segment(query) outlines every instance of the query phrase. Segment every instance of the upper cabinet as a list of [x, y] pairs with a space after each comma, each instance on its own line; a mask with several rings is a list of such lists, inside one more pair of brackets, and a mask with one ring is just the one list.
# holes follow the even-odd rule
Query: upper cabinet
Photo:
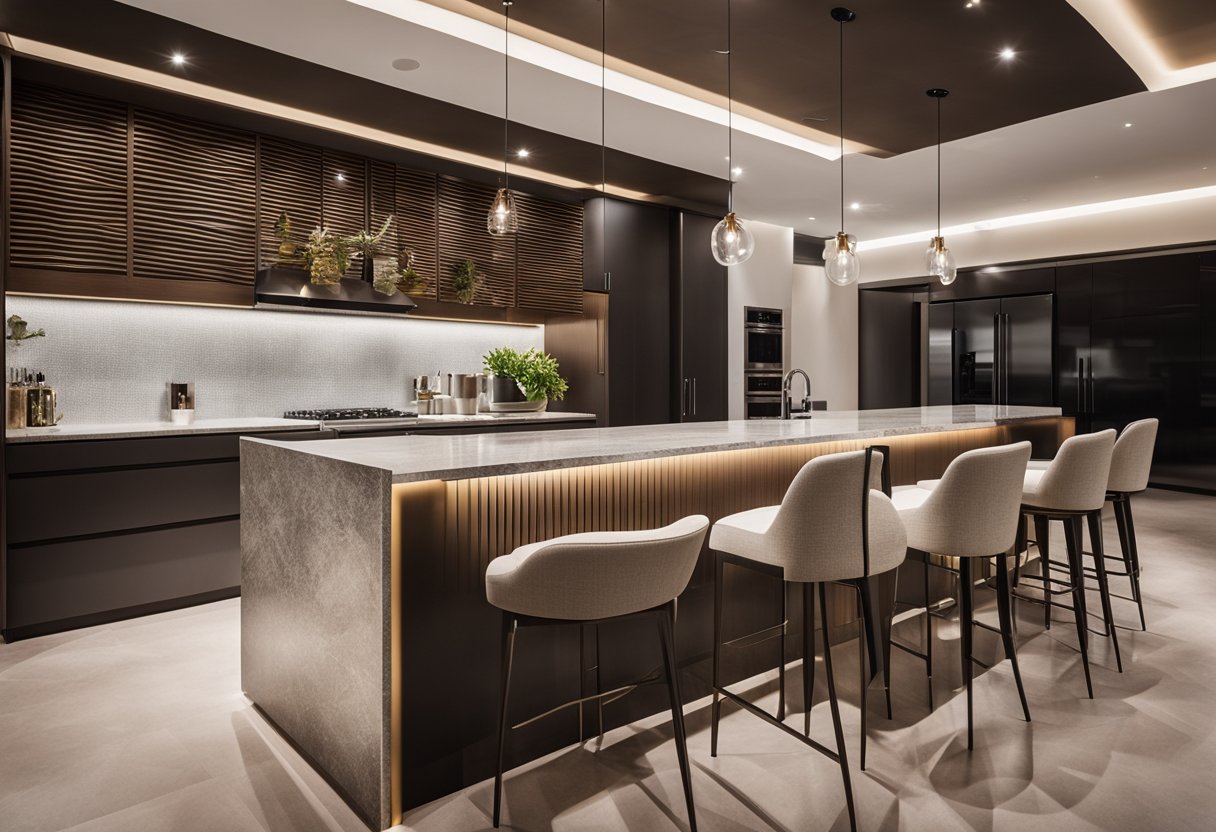
[[[255, 271], [277, 262], [279, 216], [287, 213], [297, 243], [320, 225], [342, 234], [379, 229], [390, 215], [396, 217], [384, 246], [418, 275], [410, 294], [441, 315], [478, 318], [476, 307], [527, 310], [529, 314], [582, 312], [583, 207], [516, 192], [520, 231], [512, 237], [491, 237], [484, 222], [495, 188], [355, 154], [216, 125], [53, 88], [21, 83], [14, 85], [10, 163], [8, 290], [18, 292], [250, 305]], [[461, 290], [459, 274], [471, 260], [476, 277], [471, 298]], [[360, 276], [360, 258], [353, 258], [347, 276]]]

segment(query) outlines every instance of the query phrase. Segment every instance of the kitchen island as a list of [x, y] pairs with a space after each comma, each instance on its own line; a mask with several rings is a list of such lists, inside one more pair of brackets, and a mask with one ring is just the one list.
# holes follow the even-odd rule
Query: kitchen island
[[[499, 616], [484, 598], [483, 579], [488, 561], [529, 542], [578, 531], [652, 528], [696, 512], [714, 518], [778, 501], [799, 468], [814, 456], [879, 444], [889, 447], [895, 485], [938, 476], [956, 455], [970, 449], [1030, 438], [1038, 455], [1050, 455], [1074, 429], [1058, 408], [949, 406], [878, 411], [817, 413], [809, 420], [700, 423], [453, 437], [415, 436], [293, 443], [253, 438], [242, 440], [242, 683], [247, 694], [338, 788], [372, 828], [386, 828], [410, 808], [492, 775], [498, 671]], [[605, 691], [647, 675], [659, 664], [627, 622], [590, 637], [578, 627], [533, 634], [522, 644], [511, 719], [517, 721], [594, 690], [597, 679]], [[677, 643], [687, 702], [708, 693], [705, 665], [710, 649], [711, 571], [705, 556], [680, 604]], [[726, 619], [727, 636], [767, 628], [780, 621], [780, 593], [764, 577], [731, 572], [729, 596], [740, 601]], [[581, 712], [573, 708], [513, 733], [511, 765], [575, 741], [585, 732]], [[663, 709], [664, 691], [646, 686], [604, 710], [608, 728]], [[727, 681], [751, 676], [778, 665], [776, 651], [756, 648], [725, 662]], [[844, 625], [852, 615], [837, 602], [834, 622]], [[791, 637], [789, 659], [802, 653]]]

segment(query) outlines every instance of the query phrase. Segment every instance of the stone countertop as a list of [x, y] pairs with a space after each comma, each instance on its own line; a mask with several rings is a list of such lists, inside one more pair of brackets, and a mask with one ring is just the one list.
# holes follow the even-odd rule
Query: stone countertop
[[816, 412], [812, 419], [687, 423], [644, 426], [436, 437], [412, 436], [355, 438], [294, 443], [255, 438], [245, 440], [388, 472], [393, 483], [501, 475], [706, 452], [857, 439], [871, 439], [923, 433], [985, 428], [1016, 422], [1059, 417], [1062, 410], [1053, 407], [988, 406], [939, 406], [883, 410]]
[[[62, 424], [55, 427], [6, 430], [6, 442], [13, 444], [74, 440], [99, 440], [226, 433], [267, 433], [285, 431], [304, 431], [321, 428], [321, 422], [298, 419], [252, 417], [227, 419], [198, 419], [190, 425], [176, 425], [169, 422], [123, 423]], [[542, 413], [519, 413], [421, 416], [403, 426], [402, 430], [419, 430], [481, 425], [514, 424], [543, 421], [594, 421], [595, 414], [547, 412]], [[346, 422], [344, 426], [358, 426], [356, 422]], [[353, 439], [319, 440], [345, 442]]]

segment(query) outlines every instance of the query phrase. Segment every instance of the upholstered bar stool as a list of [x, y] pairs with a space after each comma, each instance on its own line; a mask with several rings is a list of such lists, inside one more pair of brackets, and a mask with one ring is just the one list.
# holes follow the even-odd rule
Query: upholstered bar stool
[[[888, 497], [877, 489], [883, 454], [868, 450], [820, 456], [806, 463], [792, 481], [780, 505], [755, 509], [728, 516], [715, 523], [709, 538], [716, 562], [715, 581], [713, 676], [714, 696], [711, 735], [711, 755], [716, 757], [722, 696], [840, 764], [851, 829], [856, 829], [856, 817], [832, 663], [826, 584], [851, 581], [894, 570], [906, 555], [906, 539], [902, 525]], [[804, 608], [804, 645], [803, 678], [807, 712], [802, 733], [725, 688], [721, 681], [723, 570], [728, 563], [769, 574], [783, 582], [801, 584]], [[814, 668], [813, 590], [818, 589], [828, 695], [836, 742], [835, 752], [810, 737], [810, 710]], [[865, 688], [863, 683], [861, 707], [865, 714]]]
[[[1054, 595], [1072, 595], [1072, 606], [1060, 605], [1073, 610], [1088, 695], [1094, 698], [1088, 652], [1088, 616], [1086, 608], [1084, 555], [1082, 547], [1083, 523], [1088, 522], [1095, 563], [1094, 569], [1104, 620], [1113, 621], [1105, 564], [1100, 513], [1105, 501], [1115, 439], [1114, 429], [1101, 432], [1071, 437], [1062, 444], [1055, 458], [1044, 468], [1030, 468], [1026, 472], [1022, 498], [1022, 512], [1034, 520], [1035, 540], [1039, 549], [1041, 570], [1040, 576], [1021, 573], [1020, 581], [1041, 581], [1042, 599], [1015, 592], [1016, 598], [1045, 605], [1045, 627], [1050, 627]], [[1068, 556], [1067, 563], [1052, 560], [1050, 554], [1050, 521], [1063, 522]], [[1110, 636], [1118, 669], [1123, 671], [1115, 627], [1107, 627], [1104, 634]], [[1052, 576], [1056, 569], [1067, 570], [1069, 577], [1065, 582]]]
[[698, 514], [656, 530], [572, 534], [527, 545], [490, 562], [486, 576], [486, 595], [490, 603], [503, 611], [502, 666], [497, 763], [492, 821], [496, 829], [500, 823], [504, 754], [507, 731], [507, 707], [516, 637], [520, 628], [612, 622], [641, 615], [652, 615], [656, 618], [690, 829], [696, 832], [696, 823], [673, 636], [675, 600], [686, 587], [698, 560], [710, 521]]
[[[940, 480], [924, 482], [927, 487], [905, 486], [893, 489], [892, 500], [907, 531], [908, 548], [924, 554], [927, 565], [929, 553], [958, 558], [961, 659], [967, 699], [967, 748], [973, 748], [973, 666], [982, 663], [973, 656], [973, 626], [998, 632], [1011, 665], [1025, 720], [1031, 720], [1015, 650], [1007, 557], [1013, 553], [1017, 535], [1025, 472], [1032, 448], [1028, 441], [1010, 445], [967, 451], [952, 461]], [[973, 592], [974, 582], [974, 560], [996, 558], [996, 587], [999, 628], [993, 628], [974, 619]], [[926, 606], [926, 653], [917, 655], [925, 659], [931, 686], [932, 674], [930, 644], [932, 637], [931, 617]]]
[[[1142, 630], [1147, 629], [1140, 586], [1140, 564], [1131, 504], [1132, 495], [1144, 491], [1148, 485], [1159, 421], [1153, 417], [1128, 424], [1119, 435], [1114, 446], [1106, 490], [1106, 500], [1112, 504], [1121, 547], [1121, 556], [1105, 555], [1107, 561], [1121, 561], [1122, 570], [1107, 570], [1107, 577], [1126, 577], [1130, 583], [1131, 598], [1137, 605]], [[1029, 468], [1046, 470], [1050, 461], [1031, 460]], [[1086, 571], [1096, 573], [1096, 568], [1087, 567]]]

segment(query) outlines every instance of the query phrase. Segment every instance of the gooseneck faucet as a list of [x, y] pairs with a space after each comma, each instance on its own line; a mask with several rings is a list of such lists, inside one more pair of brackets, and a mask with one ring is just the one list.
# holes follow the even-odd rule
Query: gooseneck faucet
[[802, 401], [802, 406], [799, 412], [810, 413], [812, 409], [811, 398], [811, 382], [807, 373], [803, 369], [795, 368], [787, 373], [784, 379], [782, 389], [781, 419], [792, 419], [792, 404], [791, 397], [792, 381], [795, 375], [801, 375], [805, 382], [805, 395]]

